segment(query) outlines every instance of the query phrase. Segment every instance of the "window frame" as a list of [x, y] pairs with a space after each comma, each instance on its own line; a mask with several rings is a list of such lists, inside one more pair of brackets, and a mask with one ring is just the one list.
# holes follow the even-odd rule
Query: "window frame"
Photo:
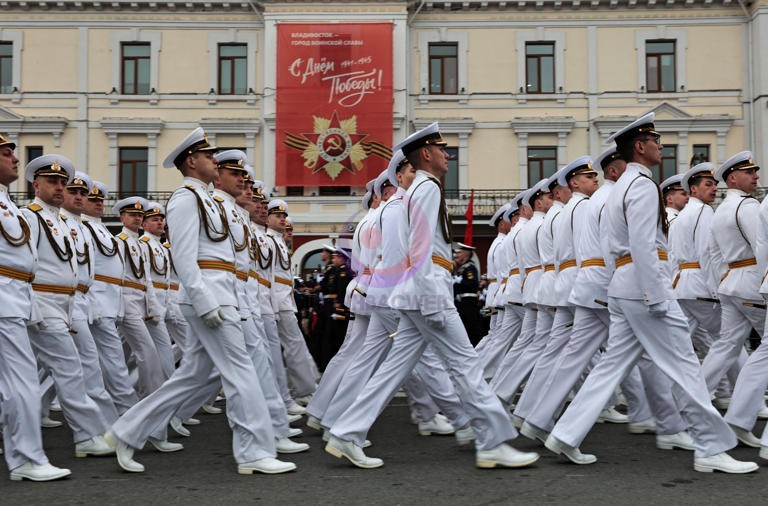
[[[0, 40], [0, 47], [9, 47], [8, 55], [0, 54], [0, 94], [6, 94], [11, 93], [14, 87], [13, 82], [14, 71], [13, 73], [14, 56], [13, 41]], [[3, 74], [4, 61], [8, 60], [8, 75]]]
[[[142, 146], [120, 146], [118, 149], [118, 189], [117, 193], [121, 198], [129, 196], [146, 194], [149, 190], [149, 148]], [[144, 190], [137, 189], [136, 180], [137, 182], [136, 173], [137, 175], [136, 164], [143, 162], [145, 165], [145, 173]], [[131, 163], [132, 167], [132, 186], [130, 190], [123, 187], [124, 164]], [[133, 159], [124, 158], [124, 153], [129, 150], [142, 150], [145, 156], [143, 160], [137, 158]]]
[[[120, 93], [123, 95], [148, 95], [152, 89], [151, 82], [151, 70], [152, 50], [151, 43], [142, 41], [136, 41], [132, 42], [122, 42], [120, 45]], [[135, 77], [134, 82], [134, 86], [132, 91], [127, 90], [126, 81], [126, 63], [132, 62]], [[125, 56], [125, 49], [128, 47], [146, 47], [148, 56]], [[140, 61], [147, 61], [146, 93], [141, 93], [140, 65]]]
[[[673, 39], [650, 39], [645, 41], [646, 50], [645, 55], [646, 84], [646, 91], [649, 93], [671, 93], [677, 91], [677, 41]], [[672, 56], [672, 85], [671, 89], [664, 89], [664, 79], [662, 63], [663, 56]], [[648, 44], [668, 44], [672, 44], [672, 52], [652, 52], [648, 50]], [[652, 84], [650, 78], [650, 60], [656, 60], [657, 70], [657, 78], [652, 89]]]
[[[531, 186], [542, 180], [543, 178], [551, 176], [557, 170], [558, 158], [557, 159], [558, 150], [557, 146], [527, 146], [526, 152], [528, 184]], [[531, 150], [552, 150], [552, 156], [550, 157], [531, 156]], [[554, 171], [550, 174], [546, 174], [543, 165], [544, 161], [552, 161], [554, 164]], [[533, 163], [537, 163], [538, 176], [533, 177]]]
[[[526, 72], [525, 79], [525, 93], [530, 94], [543, 95], [547, 95], [556, 93], [556, 85], [557, 81], [556, 74], [556, 41], [525, 41], [525, 68]], [[551, 85], [552, 91], [543, 91], [542, 80], [542, 59], [549, 56], [552, 60], [551, 65]], [[536, 64], [539, 90], [531, 91], [530, 87], [531, 77], [529, 73], [529, 64], [531, 60], [535, 60]], [[551, 48], [551, 54], [529, 54], [528, 48], [536, 46], [542, 47], [546, 46]]]
[[[428, 90], [430, 95], [455, 95], [459, 93], [459, 46], [457, 41], [443, 41], [439, 42], [428, 42], [428, 82], [429, 86]], [[455, 59], [454, 63], [455, 87], [455, 91], [446, 91], [445, 83], [446, 81], [446, 60]], [[434, 60], [440, 61], [440, 91], [433, 91], [432, 86], [433, 71], [432, 66]], [[433, 55], [431, 49], [435, 47], [450, 47], [455, 49], [455, 55]]]
[[[701, 163], [711, 161], [711, 144], [693, 144], [691, 154], [690, 166], [691, 168]], [[700, 155], [696, 152], [700, 152], [705, 150], [706, 154], [703, 156], [698, 156]]]
[[[220, 95], [243, 95], [247, 93], [248, 87], [248, 44], [243, 42], [227, 42], [217, 44], [217, 93]], [[231, 65], [230, 72], [230, 92], [225, 92], [222, 88], [222, 78], [224, 73], [222, 66], [225, 61], [229, 61]], [[221, 53], [223, 47], [238, 47], [244, 50], [242, 56], [223, 56]], [[236, 92], [238, 88], [235, 83], [236, 79], [236, 68], [239, 61], [243, 68], [243, 73], [242, 92]]]
[[[663, 144], [661, 158], [661, 163], [651, 168], [653, 176], [659, 184], [668, 178], [678, 173], [679, 144]], [[674, 156], [665, 156], [664, 151], [670, 149], [674, 150]]]
[[[26, 159], [26, 165], [34, 159], [44, 154], [44, 147], [40, 145], [32, 145], [30, 146], [25, 146], [24, 150]], [[33, 199], [35, 196], [35, 191], [32, 182], [26, 181], [26, 193], [28, 198]]]

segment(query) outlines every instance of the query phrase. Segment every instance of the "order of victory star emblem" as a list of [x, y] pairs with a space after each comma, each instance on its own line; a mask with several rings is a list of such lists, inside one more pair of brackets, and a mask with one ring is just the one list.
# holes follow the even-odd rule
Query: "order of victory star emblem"
[[305, 167], [312, 170], [313, 175], [323, 169], [333, 181], [345, 170], [355, 173], [363, 170], [363, 161], [370, 155], [377, 156], [386, 160], [390, 159], [392, 154], [390, 149], [384, 145], [374, 141], [365, 142], [369, 134], [357, 133], [357, 115], [344, 119], [340, 119], [336, 110], [329, 119], [313, 115], [314, 123], [313, 133], [296, 134], [286, 133], [284, 144], [290, 148], [301, 151]]

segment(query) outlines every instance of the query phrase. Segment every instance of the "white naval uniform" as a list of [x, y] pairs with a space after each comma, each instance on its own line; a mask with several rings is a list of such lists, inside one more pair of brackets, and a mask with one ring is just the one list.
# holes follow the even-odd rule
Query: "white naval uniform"
[[[379, 207], [377, 213], [372, 217], [371, 234], [382, 238], [380, 244], [371, 254], [379, 260], [374, 265], [366, 299], [371, 298], [372, 314], [361, 348], [348, 364], [334, 395], [322, 418], [323, 427], [331, 428], [356, 399], [372, 376], [391, 350], [398, 330], [397, 313], [390, 308], [388, 298], [407, 267], [408, 251], [407, 229], [402, 228], [403, 203], [404, 189], [398, 188], [397, 192]], [[409, 401], [419, 420], [425, 422], [432, 420], [440, 408], [455, 428], [467, 426], [469, 419], [443, 366], [430, 345], [425, 348], [413, 370], [404, 381], [404, 388], [409, 396]]]
[[171, 266], [169, 250], [164, 246], [159, 237], [145, 232], [139, 239], [139, 245], [143, 247], [147, 264], [148, 277], [153, 287], [153, 300], [156, 305], [152, 310], [153, 318], [145, 321], [147, 329], [153, 339], [165, 380], [173, 373], [175, 361], [173, 355], [171, 339], [169, 332], [166, 326], [166, 319], [169, 302]]
[[[400, 214], [399, 229], [407, 231], [407, 268], [389, 298], [390, 306], [400, 311], [400, 322], [389, 354], [352, 405], [341, 416], [329, 431], [334, 436], [361, 446], [370, 427], [392, 398], [407, 375], [419, 360], [427, 345], [431, 344], [442, 360], [455, 385], [477, 435], [476, 446], [479, 450], [491, 449], [518, 436], [502, 406], [482, 377], [482, 368], [453, 303], [452, 288], [450, 237], [446, 237], [447, 214], [439, 182], [431, 175], [419, 169], [407, 193], [403, 206], [406, 212]], [[440, 330], [428, 322], [427, 317], [443, 319], [444, 327]], [[440, 215], [446, 222], [440, 223]]]
[[108, 425], [114, 422], [118, 418], [118, 413], [112, 398], [106, 391], [97, 348], [89, 326], [91, 319], [91, 308], [87, 295], [92, 284], [95, 270], [95, 260], [92, 253], [94, 247], [90, 235], [81, 222], [81, 216], [72, 214], [65, 209], [61, 209], [62, 216], [66, 217], [66, 225], [70, 228], [78, 266], [77, 290], [73, 302], [71, 327], [74, 331], [71, 336], [79, 354], [86, 391], [90, 398], [94, 400]]
[[92, 247], [91, 252], [94, 262], [94, 280], [87, 294], [87, 299], [91, 314], [90, 330], [97, 348], [105, 387], [112, 398], [119, 415], [123, 413], [136, 403], [138, 398], [129, 375], [123, 348], [116, 324], [118, 317], [122, 317], [121, 290], [123, 263], [118, 242], [102, 222], [100, 218], [85, 216], [82, 222], [83, 227], [90, 234]]
[[[579, 446], [619, 382], [645, 351], [653, 361], [674, 383], [672, 390], [695, 444], [695, 458], [719, 454], [735, 445], [735, 436], [712, 405], [688, 333], [687, 321], [671, 293], [671, 281], [661, 259], [662, 251], [666, 252], [666, 242], [659, 219], [661, 195], [657, 186], [650, 178], [651, 170], [637, 163], [629, 163], [606, 202], [603, 216], [611, 257], [615, 259], [617, 266], [608, 288], [611, 334], [606, 352], [590, 373], [574, 399], [552, 431], [552, 436], [572, 447]], [[648, 307], [658, 303], [669, 304], [664, 315], [656, 316], [648, 312]]]
[[145, 248], [140, 245], [137, 233], [124, 227], [117, 237], [124, 263], [122, 277], [124, 283], [121, 291], [122, 317], [118, 324], [118, 331], [129, 346], [135, 358], [138, 375], [136, 389], [140, 398], [145, 397], [163, 383], [167, 378], [163, 370], [162, 362], [154, 341], [145, 323], [148, 318], [159, 318], [154, 292], [149, 273], [148, 259]]
[[553, 219], [563, 207], [558, 201], [559, 206], [553, 205], [548, 214], [536, 210], [519, 235], [520, 243], [518, 262], [521, 267], [522, 283], [522, 301], [526, 308], [520, 335], [505, 356], [490, 384], [496, 395], [506, 402], [511, 403], [520, 384], [525, 380], [541, 350], [554, 315], [554, 307], [539, 305], [539, 283], [545, 273], [541, 255], [543, 250], [548, 256], [548, 260], [552, 260], [551, 239], [547, 248], [541, 248], [542, 229], [550, 227]]
[[711, 228], [713, 241], [729, 270], [720, 273], [722, 277], [718, 289], [722, 314], [720, 337], [713, 342], [702, 364], [702, 370], [709, 390], [714, 391], [721, 379], [735, 362], [741, 370], [746, 363], [744, 352], [744, 344], [752, 328], [762, 336], [765, 324], [765, 310], [760, 308], [745, 306], [744, 302], [763, 304], [763, 299], [759, 292], [762, 277], [764, 273], [757, 264], [756, 255], [760, 202], [738, 189], [728, 189], [726, 196], [715, 212]]
[[[554, 368], [558, 358], [569, 339], [574, 319], [574, 309], [568, 300], [579, 270], [574, 249], [574, 222], [581, 219], [578, 214], [587, 212], [588, 196], [574, 191], [571, 197], [552, 224], [553, 250], [553, 262], [557, 273], [553, 280], [551, 299], [545, 299], [543, 292], [540, 297], [544, 302], [557, 308], [546, 345], [538, 357], [515, 409], [514, 414], [524, 420], [540, 398], [549, 375]], [[540, 292], [545, 290], [542, 286], [540, 281]], [[545, 276], [553, 272], [545, 272]]]
[[[235, 253], [231, 237], [223, 241], [212, 241], [220, 238], [224, 219], [208, 193], [207, 184], [187, 176], [184, 180], [185, 187], [175, 191], [167, 205], [167, 218], [175, 267], [181, 283], [180, 298], [182, 311], [190, 326], [185, 354], [180, 365], [166, 382], [123, 415], [111, 428], [117, 437], [131, 446], [141, 448], [154, 430], [167, 425], [181, 403], [205, 385], [215, 367], [221, 375], [223, 389], [227, 399], [226, 412], [233, 435], [233, 452], [236, 463], [244, 463], [275, 456], [275, 436], [253, 363], [247, 352], [239, 315], [235, 269]], [[217, 308], [221, 309], [225, 320], [218, 326], [210, 329], [203, 321], [202, 316]], [[206, 231], [200, 212], [204, 212], [213, 231]]]
[[[32, 317], [32, 290], [29, 278], [35, 272], [37, 264], [37, 250], [34, 241], [23, 241], [22, 220], [26, 226], [26, 220], [10, 198], [6, 185], [0, 185], [0, 226], [4, 234], [0, 240], [0, 265], [3, 271], [0, 275], [0, 381], [0, 412], [2, 412], [4, 457], [10, 471], [30, 461], [41, 465], [49, 463], [43, 449], [40, 425], [40, 389], [35, 358], [29, 341], [26, 324]], [[9, 243], [5, 234], [16, 243]], [[17, 279], [26, 275], [26, 279]]]
[[497, 296], [500, 304], [504, 306], [504, 312], [499, 314], [502, 319], [499, 328], [485, 349], [478, 351], [484, 370], [484, 378], [490, 381], [497, 372], [502, 361], [521, 333], [526, 309], [522, 303], [522, 282], [521, 269], [518, 258], [517, 238], [529, 219], [521, 217], [505, 238], [500, 248], [503, 254], [502, 268], [506, 271], [505, 276], [506, 282]]
[[[486, 273], [488, 284], [486, 291], [485, 303], [484, 307], [491, 312], [489, 331], [479, 343], [476, 348], [478, 353], [482, 352], [486, 345], [493, 341], [499, 329], [503, 314], [497, 309], [499, 305], [496, 300], [498, 292], [503, 288], [502, 283], [503, 278], [499, 278], [499, 265], [496, 263], [497, 253], [507, 234], [499, 232], [492, 242], [489, 248], [486, 259]], [[506, 274], [502, 277], [506, 278]]]
[[[735, 383], [731, 399], [725, 419], [731, 425], [746, 430], [751, 431], [756, 421], [758, 412], [765, 407], [764, 395], [768, 384], [768, 340], [763, 338], [757, 349], [752, 352], [741, 370]], [[768, 201], [759, 205], [758, 221], [756, 225], [755, 241], [759, 270], [762, 274], [761, 285], [759, 289], [760, 295], [765, 299], [768, 294], [768, 286], [765, 274], [768, 270], [768, 217]], [[764, 439], [766, 434], [764, 430]]]
[[317, 367], [309, 352], [304, 338], [299, 327], [296, 315], [297, 310], [293, 293], [293, 278], [290, 268], [290, 255], [281, 234], [269, 228], [266, 233], [274, 248], [272, 268], [271, 298], [280, 338], [282, 344], [288, 382], [293, 391], [295, 397], [302, 397], [312, 395], [316, 389], [316, 383], [319, 378]]
[[29, 327], [29, 338], [41, 367], [52, 376], [65, 419], [73, 432], [74, 441], [78, 443], [104, 433], [106, 422], [98, 407], [87, 394], [78, 352], [70, 333], [70, 326], [74, 292], [77, 285], [77, 261], [69, 228], [62, 217], [58, 208], [47, 204], [36, 197], [31, 205], [22, 211], [31, 228], [31, 239], [37, 247], [39, 261], [33, 284], [33, 300], [37, 310], [37, 317], [32, 321], [37, 328]]
[[170, 243], [166, 241], [163, 245], [167, 252], [170, 263], [170, 268], [168, 280], [169, 290], [167, 294], [165, 320], [166, 327], [173, 343], [172, 351], [173, 353], [174, 364], [179, 362], [184, 352], [186, 336], [188, 331], [188, 324], [181, 312], [179, 305], [179, 295], [180, 285], [175, 269], [170, 251]]
[[252, 309], [258, 307], [266, 335], [270, 353], [270, 362], [280, 394], [287, 408], [295, 402], [289, 388], [286, 369], [284, 361], [281, 342], [271, 298], [271, 288], [273, 280], [272, 268], [274, 252], [274, 243], [267, 237], [265, 227], [251, 222], [252, 242], [252, 266], [258, 285], [249, 290]]
[[[327, 365], [315, 393], [306, 407], [308, 414], [322, 421], [329, 405], [334, 396], [351, 361], [363, 346], [368, 330], [372, 309], [367, 302], [368, 290], [373, 272], [378, 262], [378, 258], [371, 233], [373, 229], [373, 223], [378, 215], [379, 208], [371, 209], [362, 217], [353, 234], [351, 255], [352, 269], [358, 275], [347, 285], [347, 296], [344, 303], [355, 315], [355, 319], [349, 322], [347, 334], [341, 347]], [[375, 240], [378, 244], [380, 235]]]

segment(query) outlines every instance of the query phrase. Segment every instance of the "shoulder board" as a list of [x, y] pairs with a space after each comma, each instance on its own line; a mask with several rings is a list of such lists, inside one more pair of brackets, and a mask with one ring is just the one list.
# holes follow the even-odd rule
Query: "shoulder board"
[[42, 210], [42, 208], [39, 204], [35, 203], [32, 203], [28, 205], [27, 208], [34, 212], [38, 212]]
[[223, 198], [217, 195], [212, 196], [212, 198], [218, 202], [223, 202], [224, 200]]
[[122, 240], [125, 241], [128, 237], [127, 233], [121, 232], [117, 237]]
[[184, 187], [188, 189], [193, 190], [195, 189], [195, 186], [191, 184], [185, 184]]
[[65, 221], [69, 218], [63, 214], [60, 213], [60, 218]]
[[167, 249], [170, 249], [171, 246], [169, 242], [165, 242], [164, 244], [163, 242], [163, 246]]
[[139, 239], [139, 240], [143, 242], [148, 243], [150, 241], [149, 237], [145, 236], [144, 236]]
[[82, 223], [89, 223], [89, 220], [84, 218], [82, 218]]

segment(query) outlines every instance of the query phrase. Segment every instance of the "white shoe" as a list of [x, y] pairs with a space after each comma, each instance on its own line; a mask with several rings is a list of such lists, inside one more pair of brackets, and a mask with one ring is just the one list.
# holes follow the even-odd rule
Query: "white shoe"
[[302, 415], [306, 413], [306, 408], [300, 405], [294, 401], [292, 404], [287, 407], [287, 411], [289, 415]]
[[200, 420], [195, 418], [189, 418], [182, 421], [182, 423], [186, 425], [192, 425], [192, 426], [201, 424]]
[[672, 450], [676, 448], [687, 450], [695, 450], [695, 443], [687, 431], [682, 431], [678, 433], [670, 435], [656, 435], [656, 448], [663, 450]]
[[288, 435], [286, 436], [290, 438], [292, 437], [296, 437], [302, 435], [303, 433], [302, 429], [298, 428], [289, 428]]
[[540, 457], [538, 453], [532, 452], [522, 452], [504, 443], [495, 448], [488, 450], [478, 450], [476, 453], [476, 467], [485, 469], [494, 468], [498, 466], [512, 468], [525, 467], [537, 461]]
[[160, 440], [152, 438], [149, 438], [148, 441], [157, 451], [165, 453], [175, 452], [183, 450], [185, 448], [182, 444], [170, 442], [166, 440]]
[[287, 419], [289, 424], [292, 423], [299, 421], [302, 417], [302, 415], [289, 415], [291, 414], [287, 415]]
[[515, 428], [519, 430], [524, 422], [524, 419], [517, 415], [513, 414], [510, 416], [512, 424]]
[[309, 445], [305, 443], [298, 443], [291, 441], [288, 437], [282, 438], [276, 440], [276, 451], [279, 453], [297, 453], [306, 451], [309, 449]]
[[458, 445], [463, 446], [471, 443], [476, 440], [476, 435], [471, 425], [466, 427], [455, 431], [454, 436]]
[[758, 413], [757, 416], [760, 419], [768, 419], [768, 407], [764, 406], [763, 406]]
[[356, 445], [350, 441], [343, 441], [331, 435], [325, 449], [326, 452], [338, 458], [345, 457], [354, 465], [360, 468], [367, 469], [377, 468], [383, 466], [383, 461], [378, 458], [373, 458], [366, 456], [361, 447]]
[[170, 427], [180, 436], [187, 437], [191, 436], [191, 432], [187, 428], [183, 426], [181, 418], [176, 417], [172, 417], [169, 423]]
[[223, 410], [210, 404], [203, 404], [202, 409], [205, 413], [213, 415], [220, 414], [224, 411]]
[[294, 398], [295, 402], [302, 406], [307, 406], [311, 400], [312, 398], [312, 394], [304, 396]]
[[456, 433], [453, 427], [444, 416], [437, 414], [431, 421], [418, 423], [418, 431], [421, 436], [429, 436], [433, 434], [442, 435], [448, 435]]
[[766, 446], [761, 446], [759, 453], [759, 457], [762, 459], [768, 460], [768, 447]]
[[739, 461], [734, 459], [724, 452], [713, 456], [707, 457], [694, 458], [694, 470], [701, 472], [708, 472], [719, 471], [727, 473], [740, 474], [748, 473], [756, 471], [759, 466], [753, 462]]
[[252, 474], [256, 472], [267, 474], [278, 474], [292, 471], [296, 469], [296, 465], [292, 463], [281, 461], [277, 459], [268, 457], [242, 464], [238, 464], [238, 474]]
[[630, 422], [628, 429], [629, 433], [634, 434], [656, 434], [656, 427], [655, 422], [653, 418], [649, 418], [638, 422]]
[[54, 420], [49, 417], [46, 416], [41, 418], [41, 427], [46, 428], [56, 428], [61, 426], [64, 424], [60, 421]]
[[546, 431], [527, 422], [524, 422], [519, 430], [520, 434], [521, 434], [529, 439], [536, 441], [540, 441], [542, 444], [546, 442], [549, 434]]
[[51, 403], [49, 407], [49, 410], [55, 412], [61, 412], [62, 410], [61, 405], [57, 402], [53, 402], [55, 403]]
[[760, 439], [755, 436], [752, 432], [730, 425], [740, 443], [746, 446], [754, 448], [760, 448], [761, 444]]
[[612, 407], [603, 410], [600, 414], [597, 420], [597, 423], [607, 423], [624, 424], [629, 422], [628, 417], [625, 415], [620, 413]]
[[82, 458], [90, 456], [100, 456], [113, 455], [114, 451], [105, 441], [102, 436], [97, 435], [87, 440], [80, 442], [75, 445], [75, 456], [78, 458]]
[[71, 475], [71, 471], [68, 469], [56, 467], [48, 463], [44, 464], [37, 464], [31, 461], [29, 461], [10, 471], [10, 480], [15, 481], [21, 481], [25, 479], [33, 481], [50, 481], [66, 477]]
[[545, 447], [557, 455], [562, 454], [572, 462], [581, 465], [594, 464], [597, 460], [593, 454], [582, 454], [579, 448], [575, 448], [565, 444], [550, 434], [545, 443]]
[[133, 460], [134, 449], [121, 440], [111, 431], [107, 431], [104, 436], [104, 439], [110, 447], [115, 450], [116, 455], [119, 466], [125, 471], [137, 473], [144, 472], [145, 469], [143, 465]]
[[306, 423], [307, 427], [320, 431], [320, 430], [324, 430], [321, 424], [321, 420], [311, 415], [310, 414], [307, 418]]

